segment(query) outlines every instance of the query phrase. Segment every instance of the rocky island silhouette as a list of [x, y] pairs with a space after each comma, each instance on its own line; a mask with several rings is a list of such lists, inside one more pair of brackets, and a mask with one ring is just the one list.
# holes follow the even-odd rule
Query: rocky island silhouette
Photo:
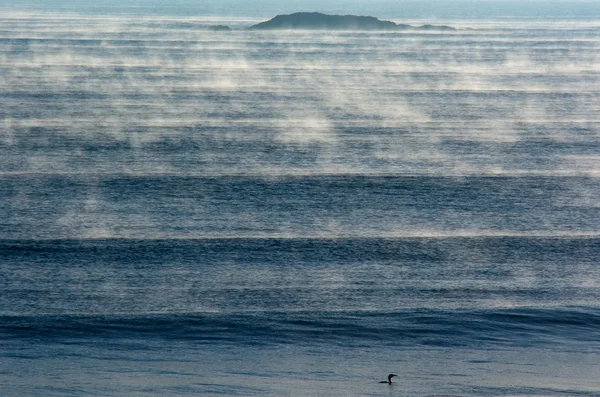
[[431, 25], [414, 26], [405, 24], [397, 24], [390, 21], [380, 20], [371, 16], [343, 15], [330, 15], [317, 12], [298, 12], [293, 14], [283, 15], [279, 15], [269, 20], [250, 26], [249, 30], [345, 30], [368, 31], [393, 31], [416, 30], [455, 30], [454, 28], [442, 25], [441, 26]]
[[[383, 20], [370, 16], [344, 15], [332, 15], [315, 12], [298, 12], [285, 15], [278, 15], [271, 19], [251, 26], [246, 29], [251, 30], [313, 30], [336, 31], [409, 31], [413, 30], [418, 31], [453, 31], [457, 29], [443, 25], [430, 25], [414, 26], [406, 24], [397, 24], [391, 21]], [[229, 27], [224, 25], [218, 25], [214, 26], [210, 26], [208, 30], [219, 31], [228, 31], [233, 30]]]

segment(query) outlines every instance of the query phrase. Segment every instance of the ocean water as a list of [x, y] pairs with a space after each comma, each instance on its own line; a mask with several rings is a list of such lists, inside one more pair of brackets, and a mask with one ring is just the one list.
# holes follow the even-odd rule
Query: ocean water
[[[249, 32], [242, 28], [293, 8], [291, 3], [264, 2], [254, 6], [233, 3], [179, 3], [179, 8], [108, 4], [89, 9], [65, 1], [58, 9], [41, 2], [18, 6], [2, 4], [0, 20], [0, 396], [41, 396], [600, 396], [600, 14], [592, 3], [509, 9], [506, 2], [475, 9], [475, 3], [443, 4], [441, 11], [408, 2], [404, 19], [401, 6], [383, 1], [372, 3], [376, 16], [398, 22], [447, 24], [459, 28], [453, 32]], [[366, 3], [332, 2], [319, 11], [370, 14]], [[235, 28], [230, 32], [213, 32], [206, 28], [221, 23]], [[393, 385], [379, 384], [390, 372], [398, 375]]]

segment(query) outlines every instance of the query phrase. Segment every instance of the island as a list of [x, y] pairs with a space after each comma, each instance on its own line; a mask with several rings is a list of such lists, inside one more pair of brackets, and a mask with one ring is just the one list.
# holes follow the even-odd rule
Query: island
[[315, 12], [298, 12], [293, 14], [283, 15], [278, 15], [270, 20], [253, 25], [248, 28], [251, 30], [324, 30], [347, 31], [395, 31], [418, 30], [428, 30], [426, 31], [439, 30], [446, 31], [455, 29], [448, 26], [425, 25], [421, 26], [414, 26], [403, 24], [397, 24], [393, 22], [380, 20], [374, 17], [368, 16], [344, 15], [331, 15]]
[[229, 31], [233, 30], [228, 26], [224, 25], [213, 25], [208, 27], [208, 29], [212, 31]]

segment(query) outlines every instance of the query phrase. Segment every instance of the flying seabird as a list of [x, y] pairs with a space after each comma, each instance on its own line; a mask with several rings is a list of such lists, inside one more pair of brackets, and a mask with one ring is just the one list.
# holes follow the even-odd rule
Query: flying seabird
[[399, 375], [393, 374], [389, 374], [388, 376], [388, 380], [386, 381], [381, 381], [378, 383], [383, 383], [392, 384], [392, 378], [397, 376]]

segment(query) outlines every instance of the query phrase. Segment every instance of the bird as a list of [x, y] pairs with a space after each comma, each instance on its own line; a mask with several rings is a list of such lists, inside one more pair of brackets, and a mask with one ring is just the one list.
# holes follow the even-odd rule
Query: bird
[[397, 376], [399, 375], [393, 374], [389, 374], [388, 376], [388, 380], [386, 381], [381, 381], [378, 383], [383, 383], [392, 384], [392, 378]]

